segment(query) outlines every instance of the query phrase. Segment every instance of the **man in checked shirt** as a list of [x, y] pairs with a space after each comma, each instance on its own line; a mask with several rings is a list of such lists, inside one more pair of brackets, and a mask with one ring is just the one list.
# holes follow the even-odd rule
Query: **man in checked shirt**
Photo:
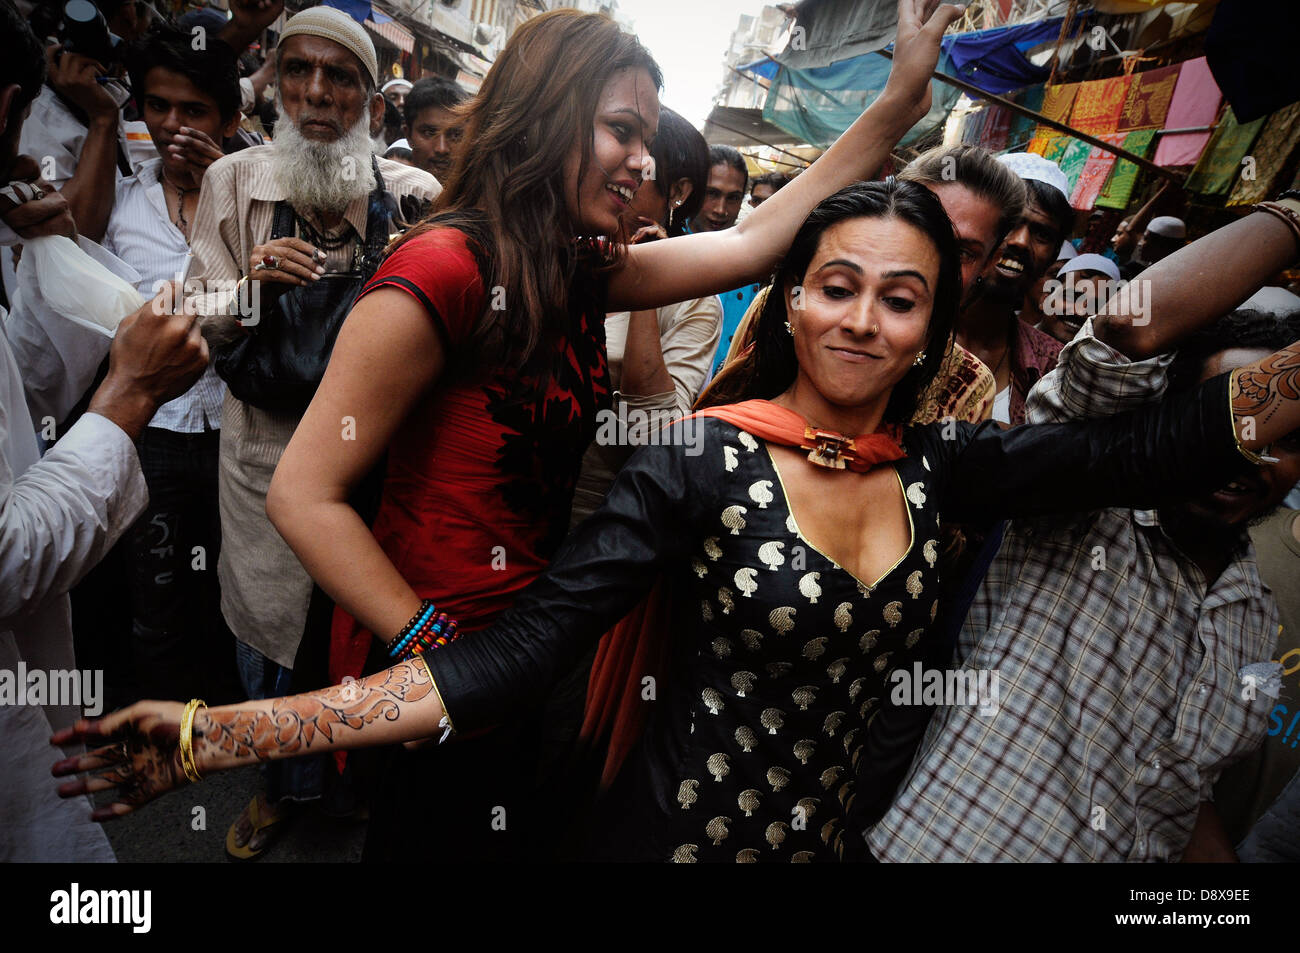
[[[959, 635], [955, 666], [998, 672], [1002, 694], [994, 714], [961, 705], [938, 709], [889, 811], [866, 835], [872, 854], [881, 861], [1161, 861], [1233, 858], [1213, 808], [1210, 791], [1222, 768], [1260, 744], [1277, 679], [1272, 657], [1278, 623], [1273, 599], [1260, 580], [1245, 526], [1275, 506], [1300, 475], [1300, 444], [1295, 435], [1271, 449], [1272, 466], [1244, 463], [1241, 478], [1208, 497], [1155, 511], [1111, 509], [1061, 518], [1018, 520], [1008, 524]], [[1062, 351], [1059, 366], [1030, 392], [1029, 422], [1109, 415], [1160, 398], [1174, 343], [1231, 310], [1272, 274], [1297, 259], [1297, 236], [1280, 218], [1258, 211], [1175, 253], [1143, 274], [1145, 298], [1126, 289]], [[1255, 360], [1263, 353], [1237, 348], [1212, 355], [1201, 370], [1206, 378]], [[1127, 319], [1141, 300], [1148, 302], [1147, 318]]]

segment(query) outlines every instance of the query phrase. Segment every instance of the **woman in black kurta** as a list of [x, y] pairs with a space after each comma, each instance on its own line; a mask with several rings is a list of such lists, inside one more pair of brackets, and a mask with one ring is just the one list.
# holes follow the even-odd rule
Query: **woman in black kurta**
[[[937, 610], [937, 521], [1095, 508], [1118, 500], [1141, 505], [1223, 478], [1236, 463], [1224, 379], [1130, 417], [1002, 431], [996, 425], [936, 424], [909, 430], [903, 438], [907, 456], [893, 464], [908, 504], [912, 543], [897, 564], [879, 580], [857, 580], [801, 536], [766, 443], [721, 420], [703, 420], [695, 457], [686, 446], [643, 447], [621, 473], [602, 508], [569, 537], [549, 569], [483, 638], [427, 657], [448, 714], [459, 731], [494, 723], [565, 666], [643, 595], [658, 571], [667, 574], [675, 609], [670, 672], [657, 682], [647, 734], [592, 820], [593, 853], [607, 859], [698, 861], [804, 861], [866, 857], [860, 831], [884, 810], [919, 738], [914, 710], [892, 706], [889, 677], [898, 668], [945, 665], [925, 636]], [[680, 437], [689, 420], [667, 432]]]

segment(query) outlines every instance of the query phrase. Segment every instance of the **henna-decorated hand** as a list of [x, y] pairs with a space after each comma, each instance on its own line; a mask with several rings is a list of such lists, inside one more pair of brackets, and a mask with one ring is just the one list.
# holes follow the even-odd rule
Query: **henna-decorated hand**
[[67, 798], [107, 790], [115, 790], [113, 802], [96, 808], [91, 815], [92, 820], [101, 821], [116, 819], [169, 791], [188, 783], [181, 764], [179, 749], [180, 720], [185, 707], [182, 703], [143, 701], [97, 720], [80, 720], [71, 728], [54, 733], [51, 744], [60, 745], [81, 742], [94, 749], [83, 755], [62, 760], [54, 765], [52, 773], [57, 777], [88, 773], [58, 786], [59, 797]]

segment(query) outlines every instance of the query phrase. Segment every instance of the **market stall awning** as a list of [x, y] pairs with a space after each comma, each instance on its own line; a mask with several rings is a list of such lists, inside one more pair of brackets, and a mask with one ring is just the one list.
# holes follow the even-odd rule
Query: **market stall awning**
[[703, 132], [704, 137], [710, 144], [729, 145], [739, 148], [752, 147], [760, 145], [785, 146], [804, 142], [781, 128], [765, 120], [762, 110], [737, 107], [715, 106], [708, 117]]
[[783, 65], [795, 69], [806, 70], [824, 67], [845, 59], [881, 49], [893, 41], [897, 28], [897, 4], [891, 0], [805, 0], [797, 6], [795, 23], [789, 46], [775, 58]]
[[[891, 61], [878, 53], [868, 53], [826, 66], [810, 69], [794, 69], [783, 65], [768, 93], [763, 112], [766, 122], [785, 130], [797, 140], [824, 148], [832, 144], [881, 93], [888, 77]], [[935, 129], [945, 121], [957, 98], [957, 90], [936, 80], [932, 84], [932, 104], [930, 112], [901, 140], [901, 145], [909, 145]], [[941, 55], [939, 66], [941, 72], [949, 72], [948, 57]]]
[[[888, 76], [891, 62], [874, 51], [891, 46], [897, 24], [892, 24], [873, 50], [814, 67], [798, 66], [804, 60], [788, 51], [775, 58], [780, 69], [773, 79], [764, 110], [765, 120], [816, 146], [828, 146], [877, 98]], [[1063, 18], [945, 36], [938, 71], [962, 80], [987, 92], [1000, 94], [1044, 81], [1050, 74], [1051, 60], [1036, 63], [1030, 56], [1045, 46], [1052, 47], [1058, 39]], [[950, 86], [934, 81], [932, 111], [902, 141], [903, 146], [917, 140], [944, 122], [958, 95]], [[830, 0], [810, 6], [812, 26], [836, 5]], [[1076, 18], [1073, 34], [1087, 26], [1088, 11]], [[807, 15], [801, 6], [797, 25], [803, 24]], [[763, 64], [761, 60], [744, 68], [753, 72]], [[855, 44], [844, 43], [837, 50], [860, 48]]]
[[[383, 20], [391, 20], [393, 25], [405, 31], [411, 45], [402, 48], [409, 53], [413, 50], [414, 38], [418, 37], [438, 50], [481, 55], [481, 51], [473, 44], [473, 25], [440, 8], [436, 3], [431, 6], [427, 22], [418, 16], [402, 9], [392, 0], [376, 0], [372, 8], [372, 18], [377, 26], [382, 26]], [[376, 29], [374, 33], [386, 39], [390, 37]], [[344, 0], [331, 0], [331, 2], [344, 2]]]
[[365, 21], [366, 28], [395, 47], [408, 54], [412, 53], [414, 49], [414, 35], [401, 24], [376, 9], [372, 9], [371, 18]]

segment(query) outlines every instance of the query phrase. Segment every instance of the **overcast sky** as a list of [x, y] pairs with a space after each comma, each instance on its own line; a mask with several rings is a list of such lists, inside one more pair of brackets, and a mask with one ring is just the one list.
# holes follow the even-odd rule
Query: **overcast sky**
[[765, 4], [762, 0], [619, 0], [619, 9], [632, 18], [638, 36], [655, 57], [663, 71], [665, 80], [662, 102], [683, 115], [698, 127], [702, 126], [709, 113], [713, 97], [723, 78], [723, 56], [742, 12], [757, 15]]

